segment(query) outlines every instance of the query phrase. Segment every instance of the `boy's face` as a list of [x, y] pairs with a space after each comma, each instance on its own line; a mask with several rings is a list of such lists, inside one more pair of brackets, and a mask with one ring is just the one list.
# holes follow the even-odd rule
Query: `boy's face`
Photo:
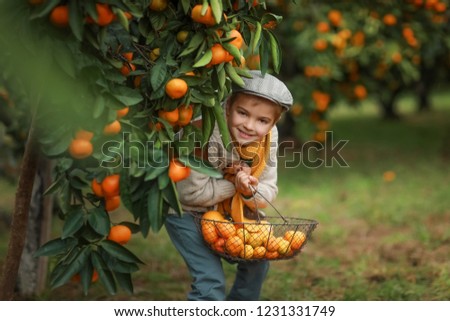
[[244, 145], [256, 141], [261, 141], [265, 135], [269, 132], [278, 120], [282, 111], [282, 107], [272, 101], [253, 95], [240, 93], [235, 96], [234, 99], [228, 101], [226, 112], [227, 121], [229, 130], [234, 140], [241, 145]]

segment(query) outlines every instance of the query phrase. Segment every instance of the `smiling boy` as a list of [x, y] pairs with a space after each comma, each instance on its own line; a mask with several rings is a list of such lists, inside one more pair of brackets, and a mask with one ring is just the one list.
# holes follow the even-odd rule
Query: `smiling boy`
[[[234, 88], [232, 94], [225, 103], [225, 114], [229, 131], [233, 142], [233, 148], [229, 152], [223, 145], [218, 127], [215, 127], [208, 144], [208, 159], [211, 164], [224, 173], [224, 178], [216, 179], [193, 170], [187, 179], [177, 183], [180, 202], [185, 213], [200, 215], [210, 210], [218, 210], [233, 217], [233, 221], [243, 220], [246, 213], [258, 213], [256, 209], [267, 208], [267, 201], [272, 202], [277, 194], [277, 164], [278, 132], [275, 124], [280, 119], [282, 112], [288, 110], [293, 102], [292, 96], [285, 84], [275, 77], [268, 74], [263, 75], [258, 71], [250, 71], [252, 78], [244, 78], [245, 87]], [[188, 300], [258, 300], [269, 266], [268, 261], [248, 262], [238, 262], [236, 278], [230, 293], [226, 296], [225, 279], [221, 258], [212, 252], [205, 244], [192, 215], [185, 215], [181, 217], [168, 214], [165, 225], [171, 240], [186, 262], [193, 280], [191, 285], [192, 289], [188, 295]], [[258, 193], [254, 194], [255, 189]]]

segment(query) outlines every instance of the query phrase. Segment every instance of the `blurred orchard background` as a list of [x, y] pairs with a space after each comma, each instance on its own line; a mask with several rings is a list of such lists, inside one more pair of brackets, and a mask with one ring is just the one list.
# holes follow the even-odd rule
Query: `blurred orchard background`
[[[450, 300], [450, 66], [450, 12], [448, 0], [346, 1], [268, 0], [264, 3], [256, 0], [250, 5], [244, 1], [238, 2], [254, 9], [261, 7], [280, 19], [266, 19], [263, 30], [276, 36], [280, 49], [280, 69], [274, 62], [268, 46], [244, 46], [240, 51], [245, 61], [239, 68], [264, 69], [273, 74], [279, 68], [279, 77], [287, 83], [294, 96], [295, 104], [279, 125], [282, 142], [279, 163], [279, 194], [274, 206], [286, 216], [314, 219], [320, 223], [302, 253], [293, 259], [273, 262], [262, 295], [262, 300]], [[38, 246], [60, 235], [64, 222], [52, 203], [59, 200], [42, 194], [54, 179], [54, 162], [43, 156], [39, 161], [28, 220], [28, 234], [18, 273], [15, 299], [53, 300], [184, 300], [189, 289], [189, 274], [163, 229], [146, 230], [144, 237], [136, 232], [127, 246], [145, 263], [133, 274], [134, 290], [131, 294], [128, 287], [114, 291], [100, 282], [93, 283], [85, 295], [80, 283], [72, 280], [53, 288], [49, 285], [48, 274], [57, 262], [52, 258], [32, 257]], [[13, 75], [15, 70], [5, 66], [0, 72], [0, 268], [5, 265], [16, 193], [31, 117], [31, 106], [36, 100]], [[111, 221], [131, 220], [128, 208], [122, 206], [110, 214]], [[52, 54], [58, 57], [51, 65], [65, 67], [64, 52], [58, 46]], [[337, 152], [345, 162], [337, 162], [332, 148], [340, 142], [347, 142]], [[228, 280], [231, 285], [235, 266], [224, 263]], [[133, 1], [98, 1], [119, 7]], [[62, 132], [57, 128], [45, 128], [57, 137]], [[243, 38], [248, 45], [255, 36], [253, 29], [251, 35]], [[21, 68], [28, 68], [34, 61], [23, 61]], [[43, 12], [29, 21], [45, 18]], [[59, 143], [56, 139], [47, 141], [48, 146]], [[73, 1], [50, 1], [54, 5]], [[177, 7], [178, 1], [172, 1], [171, 8]], [[116, 42], [120, 42], [121, 33], [117, 33]], [[7, 31], [2, 29], [0, 34], [4, 38]], [[38, 77], [33, 72], [26, 77]]]

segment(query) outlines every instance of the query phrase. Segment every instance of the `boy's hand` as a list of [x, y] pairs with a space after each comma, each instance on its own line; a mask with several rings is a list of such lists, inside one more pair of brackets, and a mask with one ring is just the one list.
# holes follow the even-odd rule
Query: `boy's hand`
[[224, 173], [227, 174], [236, 175], [238, 172], [243, 171], [250, 175], [251, 171], [251, 168], [244, 162], [235, 162], [231, 164], [230, 164], [224, 169]]
[[250, 184], [255, 189], [257, 188], [258, 182], [259, 184], [258, 179], [253, 176], [252, 176], [244, 171], [241, 171], [236, 174], [235, 181], [235, 186], [237, 191], [246, 196], [252, 196], [253, 194], [252, 189], [250, 188]]

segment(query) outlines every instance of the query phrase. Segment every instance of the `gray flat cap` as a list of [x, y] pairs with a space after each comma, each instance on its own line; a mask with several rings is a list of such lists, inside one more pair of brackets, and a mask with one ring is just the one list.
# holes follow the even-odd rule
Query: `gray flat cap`
[[244, 81], [245, 85], [244, 87], [234, 86], [233, 89], [233, 93], [239, 93], [237, 92], [252, 94], [272, 101], [282, 106], [285, 110], [289, 110], [293, 103], [293, 98], [291, 93], [285, 84], [281, 81], [275, 77], [267, 73], [263, 76], [259, 70], [250, 70], [249, 72], [254, 77], [250, 78], [242, 77]]

